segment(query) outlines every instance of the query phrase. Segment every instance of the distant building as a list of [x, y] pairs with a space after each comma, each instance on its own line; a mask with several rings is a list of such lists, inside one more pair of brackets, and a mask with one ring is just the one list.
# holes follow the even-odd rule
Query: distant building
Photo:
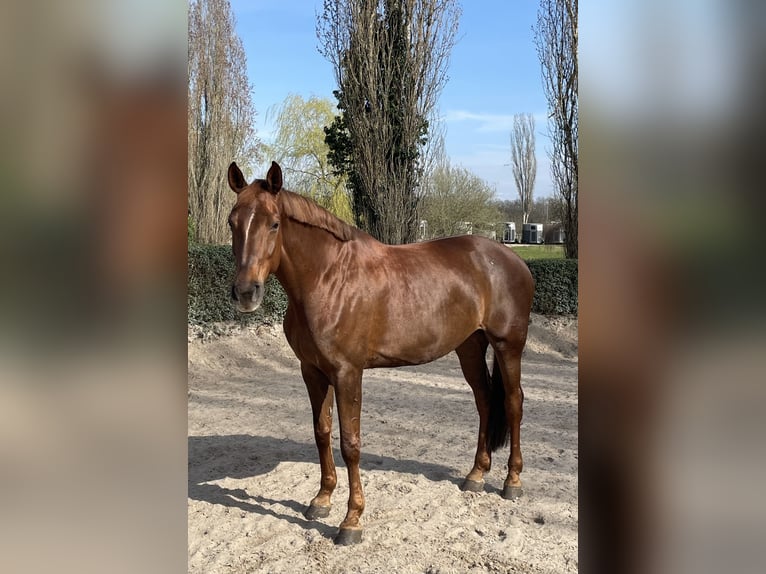
[[504, 225], [503, 236], [502, 243], [515, 243], [517, 242], [515, 222], [505, 222]]
[[561, 244], [565, 242], [565, 231], [561, 223], [554, 223], [547, 227], [544, 234], [544, 239], [546, 244]]
[[428, 239], [428, 224], [427, 220], [420, 220], [418, 230], [418, 241], [424, 241]]
[[537, 223], [524, 223], [522, 226], [522, 243], [533, 244], [540, 244], [544, 242], [543, 231], [543, 224]]
[[473, 235], [473, 222], [458, 222], [457, 225], [458, 235]]

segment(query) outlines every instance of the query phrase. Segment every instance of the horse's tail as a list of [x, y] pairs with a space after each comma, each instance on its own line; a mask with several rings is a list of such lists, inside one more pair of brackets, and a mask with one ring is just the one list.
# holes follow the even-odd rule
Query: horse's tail
[[510, 431], [506, 414], [505, 403], [505, 391], [501, 371], [496, 356], [493, 361], [493, 364], [489, 382], [490, 386], [490, 407], [486, 443], [487, 451], [492, 452], [507, 445]]

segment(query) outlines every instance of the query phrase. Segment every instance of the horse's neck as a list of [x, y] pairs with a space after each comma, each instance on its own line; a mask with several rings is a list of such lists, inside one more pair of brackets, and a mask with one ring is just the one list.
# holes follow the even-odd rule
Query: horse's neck
[[291, 300], [298, 302], [302, 301], [309, 297], [316, 287], [320, 278], [329, 267], [337, 263], [339, 252], [344, 244], [327, 231], [304, 224], [286, 218], [283, 224], [282, 233], [282, 252], [280, 256], [280, 264], [275, 274]]

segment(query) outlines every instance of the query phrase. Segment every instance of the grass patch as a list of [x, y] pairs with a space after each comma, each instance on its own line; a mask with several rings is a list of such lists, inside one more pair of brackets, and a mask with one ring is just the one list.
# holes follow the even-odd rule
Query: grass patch
[[510, 248], [525, 260], [538, 259], [564, 259], [564, 246], [559, 244], [553, 245], [525, 245], [509, 244], [508, 247]]

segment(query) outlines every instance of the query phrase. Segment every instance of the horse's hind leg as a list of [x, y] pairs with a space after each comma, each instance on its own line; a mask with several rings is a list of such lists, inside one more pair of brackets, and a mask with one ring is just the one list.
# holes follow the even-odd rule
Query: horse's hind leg
[[524, 332], [514, 337], [490, 340], [495, 351], [496, 363], [495, 368], [500, 367], [505, 390], [505, 402], [506, 416], [510, 426], [511, 451], [508, 463], [508, 473], [504, 485], [502, 496], [508, 499], [516, 499], [523, 493], [521, 480], [519, 476], [523, 468], [523, 462], [520, 443], [520, 427], [523, 414], [523, 401], [524, 397], [521, 385], [521, 357], [526, 337], [526, 330]]
[[321, 479], [319, 492], [312, 500], [304, 515], [309, 520], [328, 516], [331, 508], [331, 496], [337, 483], [336, 471], [333, 458], [331, 440], [332, 418], [332, 410], [334, 394], [333, 389], [325, 375], [313, 366], [302, 364], [301, 368], [303, 377], [308, 391], [312, 407], [315, 438], [319, 454], [321, 473]]
[[488, 341], [483, 331], [476, 331], [465, 341], [456, 350], [464, 376], [473, 391], [476, 404], [479, 415], [479, 428], [477, 448], [473, 467], [462, 484], [461, 489], [475, 492], [483, 490], [483, 475], [491, 469], [491, 454], [487, 446], [487, 437], [490, 412], [490, 397], [489, 374], [486, 362], [486, 352], [488, 345]]

